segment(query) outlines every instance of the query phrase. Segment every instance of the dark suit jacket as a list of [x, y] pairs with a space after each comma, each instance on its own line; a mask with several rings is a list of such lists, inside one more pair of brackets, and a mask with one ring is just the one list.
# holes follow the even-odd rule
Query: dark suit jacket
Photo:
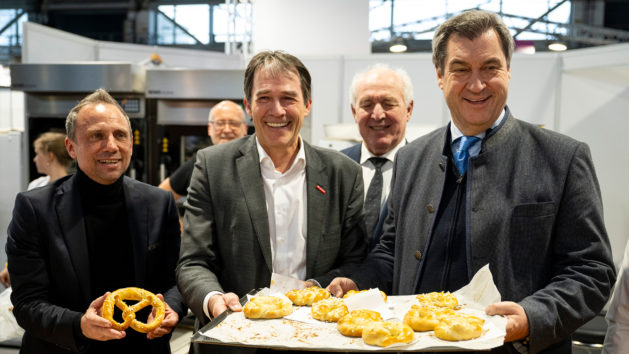
[[[489, 265], [502, 300], [518, 302], [525, 310], [529, 321], [531, 354], [555, 344], [570, 348], [568, 341], [571, 333], [601, 311], [609, 296], [615, 276], [608, 237], [604, 225], [600, 191], [587, 145], [557, 133], [520, 121], [509, 115], [501, 128], [492, 132], [484, 139], [480, 154], [470, 160], [467, 175], [467, 240], [466, 244], [469, 278], [485, 264]], [[360, 268], [360, 273], [352, 276], [360, 288], [378, 287], [393, 294], [411, 294], [415, 292], [426, 249], [439, 208], [446, 172], [453, 165], [444, 154], [444, 146], [449, 147], [447, 126], [418, 139], [401, 149], [396, 158], [388, 214], [382, 239]]]
[[[88, 250], [80, 198], [74, 174], [60, 179], [47, 186], [17, 195], [12, 220], [8, 228], [7, 253], [13, 291], [11, 298], [14, 305], [13, 312], [20, 326], [25, 329], [22, 344], [22, 353], [62, 353], [81, 350], [81, 341], [74, 337], [73, 323], [80, 318], [93, 300], [89, 297], [90, 285]], [[185, 308], [175, 282], [175, 268], [180, 242], [178, 217], [172, 194], [124, 176], [123, 185], [133, 249], [135, 268], [128, 270], [135, 273], [138, 287], [144, 288], [154, 293], [163, 293], [166, 303], [183, 318]], [[168, 335], [161, 340], [168, 346]]]
[[[379, 243], [382, 232], [382, 228], [386, 217], [388, 212], [387, 204], [385, 202], [381, 208], [377, 224], [372, 235], [369, 235], [369, 250], [374, 249], [375, 245]], [[357, 144], [340, 151], [349, 157], [353, 160], [360, 164], [361, 152], [362, 143]], [[370, 186], [365, 186], [365, 194]]]
[[[177, 269], [177, 279], [179, 287], [187, 303], [202, 323], [207, 322], [203, 310], [203, 299], [211, 291], [233, 292], [241, 296], [254, 289], [269, 286], [272, 270], [272, 254], [264, 189], [255, 139], [254, 135], [199, 151], [187, 199], [180, 259]], [[364, 258], [367, 247], [364, 225], [362, 172], [360, 167], [339, 152], [312, 146], [304, 142], [306, 161], [307, 215], [306, 277], [315, 279], [324, 287], [336, 276], [348, 275]]]

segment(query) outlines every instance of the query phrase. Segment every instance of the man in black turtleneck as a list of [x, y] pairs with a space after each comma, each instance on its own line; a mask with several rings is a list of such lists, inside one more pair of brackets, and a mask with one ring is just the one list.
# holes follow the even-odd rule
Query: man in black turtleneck
[[[123, 176], [129, 165], [132, 151], [132, 139], [129, 118], [115, 100], [105, 91], [100, 89], [85, 98], [71, 110], [66, 120], [66, 147], [70, 156], [77, 160], [77, 173], [60, 179], [49, 185], [17, 196], [6, 247], [12, 277], [14, 313], [18, 322], [25, 330], [21, 353], [61, 353], [76, 352], [99, 353], [129, 352], [146, 353], [170, 353], [170, 333], [184, 313], [185, 307], [175, 282], [175, 267], [179, 252], [180, 232], [176, 208], [172, 194]], [[125, 331], [113, 330], [110, 322], [101, 316], [101, 308], [107, 293], [123, 287], [140, 287], [159, 295], [166, 303], [166, 315], [160, 326], [146, 335], [130, 328]], [[137, 319], [146, 322], [152, 319], [150, 306], [137, 314]]]

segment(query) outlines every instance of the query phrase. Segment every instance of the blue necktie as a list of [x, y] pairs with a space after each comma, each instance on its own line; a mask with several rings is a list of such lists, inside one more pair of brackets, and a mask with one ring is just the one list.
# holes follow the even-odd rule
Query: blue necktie
[[454, 160], [457, 167], [462, 177], [466, 173], [469, 156], [469, 148], [477, 142], [480, 138], [473, 136], [463, 136], [460, 138], [460, 142], [458, 150], [454, 154]]

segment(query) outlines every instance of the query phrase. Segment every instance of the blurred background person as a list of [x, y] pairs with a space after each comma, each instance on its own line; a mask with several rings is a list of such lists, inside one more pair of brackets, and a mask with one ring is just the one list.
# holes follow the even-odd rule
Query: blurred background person
[[[241, 106], [232, 101], [224, 100], [215, 105], [210, 111], [208, 125], [208, 133], [213, 145], [217, 145], [234, 140], [247, 135], [248, 127], [246, 122], [244, 110]], [[187, 191], [193, 170], [196, 157], [192, 157], [176, 170], [168, 177], [162, 181], [158, 187], [171, 192], [176, 200], [183, 196], [187, 195]]]
[[36, 154], [32, 161], [36, 164], [37, 172], [45, 175], [30, 182], [27, 188], [29, 190], [46, 185], [68, 174], [73, 159], [69, 156], [65, 147], [65, 134], [58, 132], [47, 132], [40, 135], [34, 142], [34, 150]]
[[[44, 186], [68, 174], [70, 168], [73, 160], [67, 152], [65, 145], [65, 134], [58, 132], [47, 132], [40, 135], [33, 143], [36, 155], [33, 159], [38, 172], [45, 175], [32, 181], [28, 184], [27, 191], [35, 188]], [[0, 273], [0, 283], [7, 289], [10, 285], [10, 278], [6, 262]]]

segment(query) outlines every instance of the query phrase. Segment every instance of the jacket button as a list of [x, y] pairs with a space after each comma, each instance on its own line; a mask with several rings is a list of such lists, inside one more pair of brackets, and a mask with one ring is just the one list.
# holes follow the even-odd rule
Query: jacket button
[[421, 252], [422, 251], [417, 250], [414, 252], [414, 256], [417, 260], [421, 260], [422, 255]]
[[434, 213], [435, 210], [432, 204], [428, 204], [427, 207], [427, 211], [430, 213]]

